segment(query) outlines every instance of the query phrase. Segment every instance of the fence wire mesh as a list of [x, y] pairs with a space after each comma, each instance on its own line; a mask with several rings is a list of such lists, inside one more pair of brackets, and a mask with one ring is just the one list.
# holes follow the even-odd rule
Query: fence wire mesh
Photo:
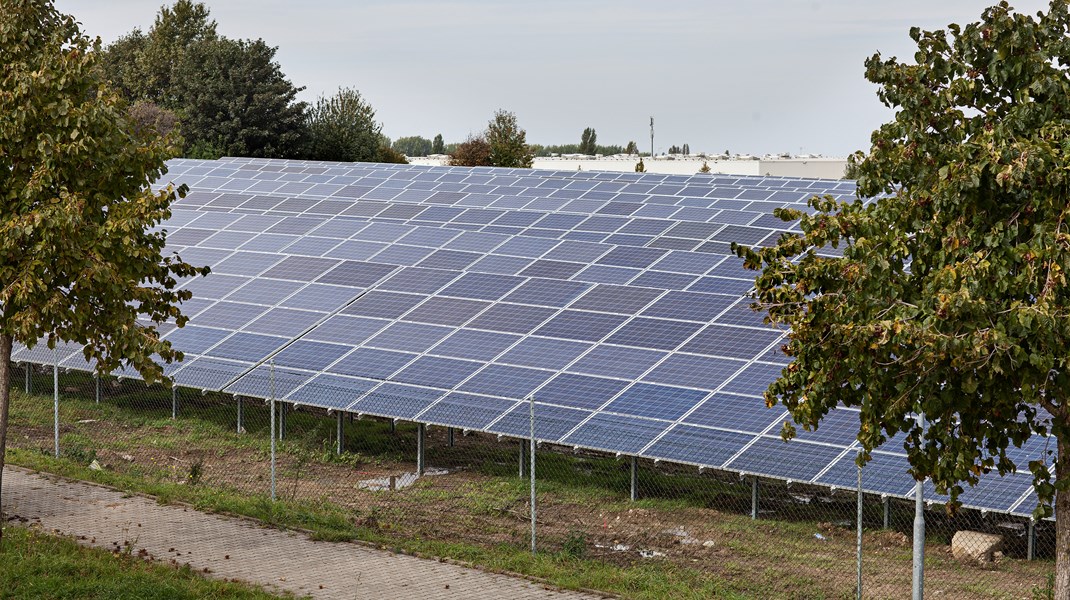
[[[860, 567], [862, 598], [910, 597], [915, 506], [911, 500], [861, 493], [855, 488], [835, 489], [548, 444], [537, 446], [535, 545], [543, 561], [526, 557], [532, 543], [529, 440], [305, 406], [185, 388], [170, 388], [78, 372], [60, 372], [56, 389], [52, 367], [19, 365], [14, 374], [8, 463], [97, 483], [207, 510], [249, 516], [283, 528], [307, 530], [315, 540], [362, 540], [393, 549], [462, 560], [495, 570], [518, 571], [568, 585], [600, 589], [632, 597], [658, 597], [663, 590], [690, 589], [697, 598], [712, 592], [750, 597], [857, 597]], [[1047, 598], [1054, 551], [1054, 526], [1046, 520], [1034, 525], [1024, 517], [962, 509], [952, 517], [941, 504], [925, 504], [925, 592], [935, 598]], [[247, 553], [272, 553], [251, 534]], [[58, 430], [52, 400], [58, 389]], [[336, 398], [337, 407], [349, 406], [353, 398]], [[333, 567], [323, 564], [325, 579]]]

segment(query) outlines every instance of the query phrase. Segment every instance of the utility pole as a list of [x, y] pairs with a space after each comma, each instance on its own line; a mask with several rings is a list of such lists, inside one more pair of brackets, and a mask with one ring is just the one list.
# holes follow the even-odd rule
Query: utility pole
[[651, 148], [651, 152], [650, 156], [653, 160], [654, 156], [654, 119], [651, 115], [650, 120], [650, 128]]

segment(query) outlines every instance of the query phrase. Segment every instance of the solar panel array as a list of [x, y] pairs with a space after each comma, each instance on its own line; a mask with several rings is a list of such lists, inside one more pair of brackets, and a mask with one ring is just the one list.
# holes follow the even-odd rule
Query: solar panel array
[[[854, 182], [716, 175], [674, 175], [328, 163], [227, 158], [219, 161], [174, 160], [168, 177], [191, 188], [166, 224], [169, 248], [194, 265], [211, 265], [212, 275], [182, 282], [195, 298], [182, 306], [190, 321], [184, 328], [163, 327], [166, 336], [188, 359], [166, 370], [180, 385], [326, 408], [527, 438], [529, 396], [536, 399], [536, 437], [541, 441], [834, 487], [854, 487], [857, 412], [842, 408], [789, 444], [777, 437], [787, 411], [765, 408], [760, 395], [788, 362], [779, 350], [785, 332], [766, 326], [745, 297], [754, 279], [728, 251], [732, 241], [766, 246], [794, 227], [769, 214], [779, 206], [800, 208], [814, 193], [853, 198]], [[1035, 504], [1030, 474], [988, 476], [962, 496], [967, 506], [1027, 515]], [[863, 471], [863, 486], [868, 492], [907, 497], [914, 487], [899, 440], [891, 440]], [[88, 369], [78, 346], [63, 346], [54, 353], [64, 368]], [[14, 360], [52, 364], [53, 350], [19, 348]], [[1015, 457], [1019, 465], [1039, 456], [1045, 440], [1035, 439]]]

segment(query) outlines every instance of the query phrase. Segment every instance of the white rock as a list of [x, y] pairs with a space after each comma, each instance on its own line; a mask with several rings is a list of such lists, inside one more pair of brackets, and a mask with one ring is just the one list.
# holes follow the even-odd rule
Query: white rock
[[1003, 539], [1000, 535], [964, 530], [955, 533], [951, 545], [952, 554], [956, 559], [983, 562], [990, 562], [994, 560], [994, 554], [1002, 548]]

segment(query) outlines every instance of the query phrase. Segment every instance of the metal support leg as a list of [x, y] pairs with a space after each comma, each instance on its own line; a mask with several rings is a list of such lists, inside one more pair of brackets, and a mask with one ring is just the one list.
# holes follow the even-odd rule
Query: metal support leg
[[883, 529], [889, 529], [890, 525], [890, 510], [891, 498], [888, 496], [883, 496]]
[[244, 417], [243, 402], [241, 397], [236, 398], [237, 404], [237, 409], [236, 430], [239, 434], [245, 432], [243, 422]]
[[418, 424], [417, 441], [417, 477], [423, 477], [425, 470], [425, 425], [421, 423]]
[[276, 416], [275, 381], [275, 375], [274, 362], [271, 360], [270, 367], [270, 427], [271, 431], [270, 436], [270, 473], [271, 479], [270, 483], [271, 499], [273, 502], [277, 499], [276, 492]]
[[390, 422], [390, 431], [392, 434], [396, 433], [396, 421], [392, 419]]
[[59, 382], [58, 359], [58, 352], [54, 350], [54, 367], [53, 371], [54, 395], [54, 455], [57, 459], [60, 455], [59, 426]]
[[1027, 526], [1027, 560], [1032, 561], [1035, 557], [1036, 536], [1035, 525], [1035, 521], [1031, 518], [1029, 518]]
[[98, 405], [100, 401], [100, 378], [99, 374], [94, 373], [95, 387], [95, 401]]
[[637, 458], [633, 456], [630, 459], [630, 500], [633, 502], [637, 500], [638, 493], [637, 478]]
[[525, 474], [525, 447], [527, 444], [526, 440], [521, 439], [519, 447], [519, 464], [518, 477], [524, 478]]
[[756, 520], [758, 516], [759, 497], [758, 494], [758, 477], [752, 477], [752, 481], [751, 500], [752, 498], [751, 514], [752, 520]]
[[283, 401], [278, 404], [278, 417], [279, 421], [278, 428], [278, 440], [282, 440], [285, 438], [287, 418], [287, 406]]
[[536, 451], [535, 426], [535, 407], [534, 396], [530, 396], [529, 401], [530, 421], [529, 425], [530, 429], [530, 466], [529, 470], [530, 482], [530, 516], [531, 538], [531, 551], [534, 556], [536, 552], [536, 474], [535, 465]]
[[337, 443], [336, 452], [339, 456], [343, 453], [344, 445], [344, 428], [343, 413], [339, 411], [336, 414], [336, 437]]
[[448, 447], [454, 447], [455, 443], [455, 437], [454, 428], [450, 427], [447, 431], [447, 441]]
[[177, 386], [172, 386], [172, 420], [176, 420], [177, 418], [178, 405], [177, 392]]
[[25, 392], [28, 396], [31, 392], [31, 369], [32, 365], [29, 363], [25, 363]]

